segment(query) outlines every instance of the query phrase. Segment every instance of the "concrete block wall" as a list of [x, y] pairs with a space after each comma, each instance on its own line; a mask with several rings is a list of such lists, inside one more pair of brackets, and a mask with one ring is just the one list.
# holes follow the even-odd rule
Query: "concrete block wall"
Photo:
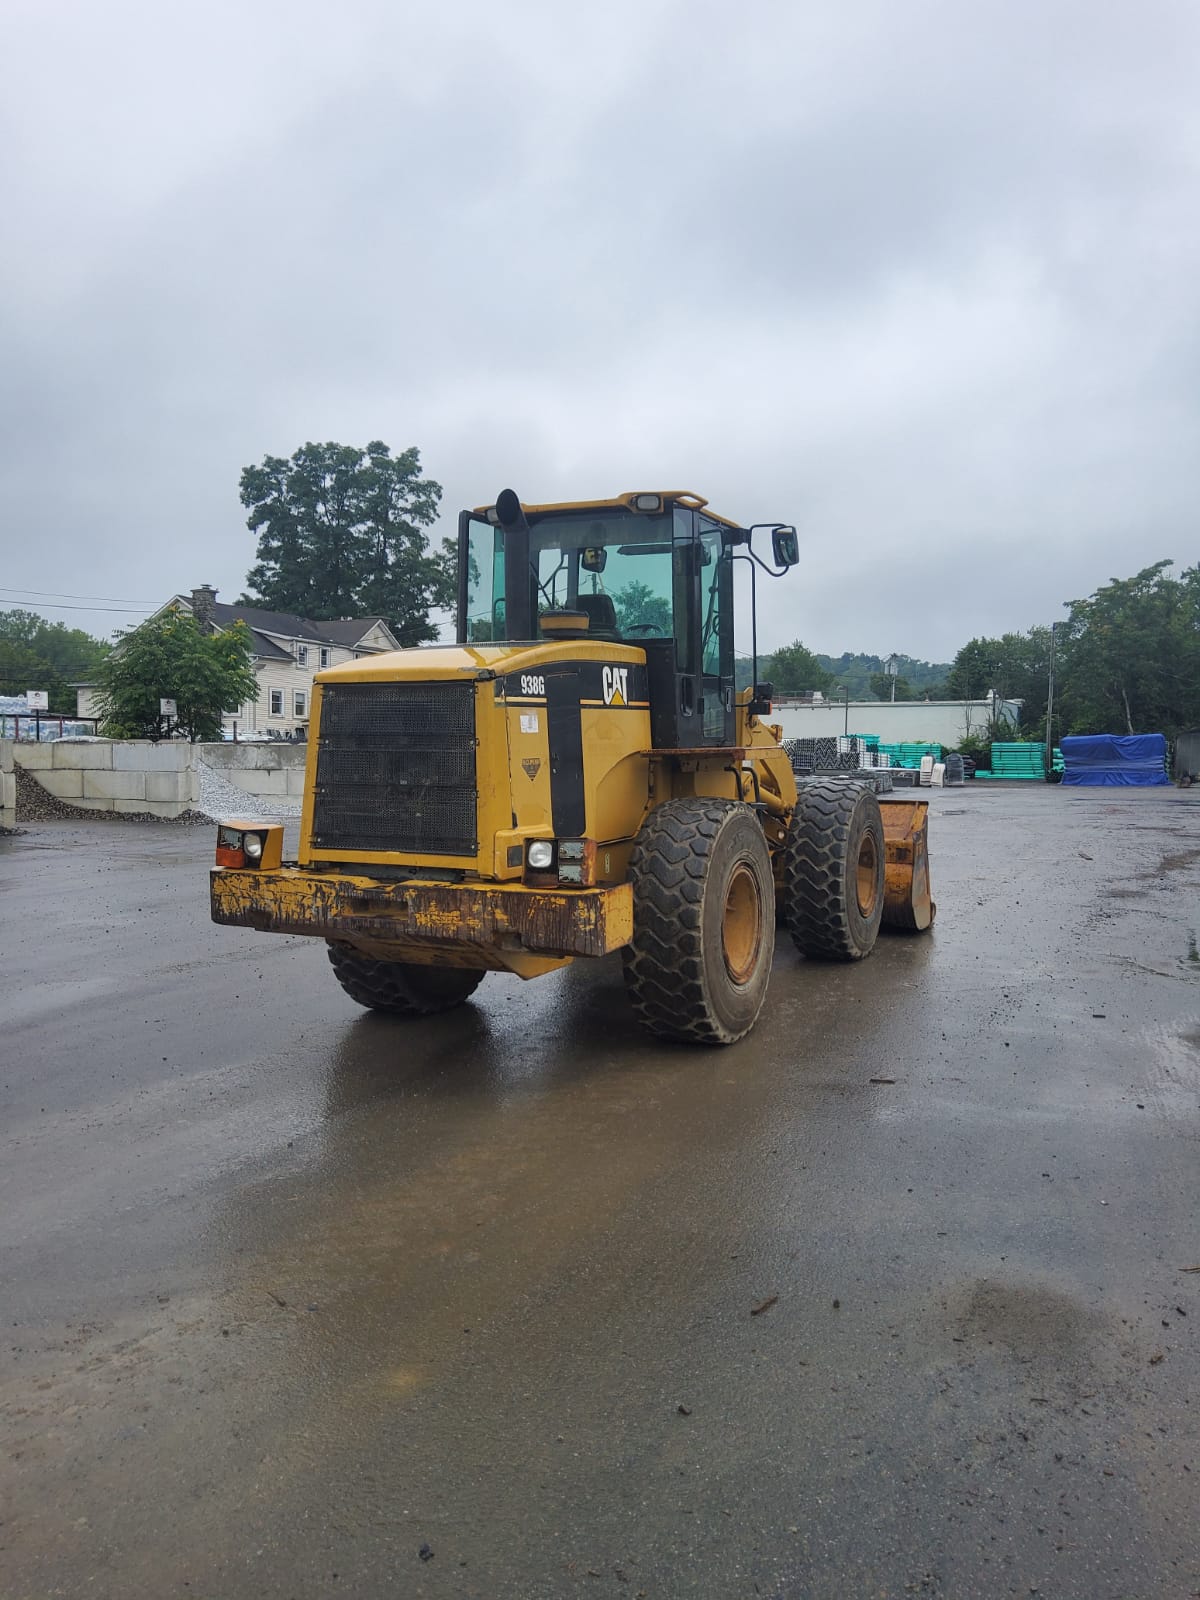
[[199, 780], [193, 765], [193, 746], [175, 742], [56, 741], [43, 743], [9, 742], [15, 762], [53, 796], [81, 809], [174, 818], [199, 804]]
[[12, 740], [0, 740], [0, 827], [15, 827], [15, 778]]
[[198, 758], [248, 794], [300, 799], [303, 794], [308, 745], [277, 742], [263, 744], [223, 742], [196, 746]]

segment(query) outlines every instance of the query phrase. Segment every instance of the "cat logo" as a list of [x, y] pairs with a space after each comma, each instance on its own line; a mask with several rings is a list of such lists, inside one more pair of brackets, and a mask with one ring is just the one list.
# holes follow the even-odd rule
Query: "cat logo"
[[605, 666], [602, 670], [602, 683], [604, 705], [623, 706], [627, 705], [628, 691], [627, 680], [629, 667], [617, 666]]

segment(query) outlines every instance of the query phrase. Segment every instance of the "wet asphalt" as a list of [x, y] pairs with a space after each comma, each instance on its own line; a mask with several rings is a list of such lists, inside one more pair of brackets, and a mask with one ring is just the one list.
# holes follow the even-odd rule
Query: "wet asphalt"
[[885, 938], [867, 963], [830, 969], [779, 948], [766, 1013], [749, 1039], [723, 1052], [664, 1048], [642, 1036], [627, 1011], [617, 960], [530, 982], [492, 976], [461, 1012], [419, 1024], [369, 1017], [339, 991], [319, 943], [211, 926], [205, 893], [212, 830], [100, 823], [39, 824], [0, 842], [0, 1588], [5, 1600], [81, 1597], [779, 1597], [1029, 1596], [1170, 1600], [1200, 1591], [1200, 1211], [1200, 793], [976, 785], [934, 793], [930, 840], [938, 919], [932, 938]]

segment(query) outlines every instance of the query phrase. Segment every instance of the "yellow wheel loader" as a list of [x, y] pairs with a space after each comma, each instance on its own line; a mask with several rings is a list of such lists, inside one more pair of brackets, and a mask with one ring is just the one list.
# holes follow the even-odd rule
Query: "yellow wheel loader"
[[[532, 978], [579, 958], [621, 952], [634, 1013], [657, 1036], [708, 1045], [732, 1043], [752, 1029], [767, 995], [778, 918], [805, 957], [856, 961], [872, 951], [882, 920], [919, 932], [931, 926], [925, 800], [881, 800], [864, 784], [833, 777], [797, 784], [777, 726], [769, 725], [770, 685], [734, 688], [733, 563], [776, 577], [798, 562], [796, 529], [779, 523], [742, 528], [690, 492], [633, 493], [586, 503], [525, 505], [508, 489], [493, 504], [459, 516], [458, 642], [363, 658], [320, 673], [314, 686], [298, 861], [283, 863], [281, 826], [232, 821], [220, 824], [210, 901], [215, 922], [325, 938], [336, 978], [357, 1002], [380, 1011], [419, 1016], [461, 1004], [490, 970]], [[772, 564], [753, 549], [754, 534], [770, 538]]]

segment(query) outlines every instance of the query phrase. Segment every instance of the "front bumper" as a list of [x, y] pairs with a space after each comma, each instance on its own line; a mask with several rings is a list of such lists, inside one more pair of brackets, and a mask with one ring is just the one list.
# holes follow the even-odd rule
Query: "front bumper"
[[522, 953], [551, 957], [602, 956], [622, 948], [633, 938], [631, 885], [561, 892], [514, 885], [446, 884], [417, 879], [393, 883], [345, 873], [317, 873], [285, 865], [273, 871], [216, 868], [210, 874], [212, 921], [288, 934], [310, 935], [384, 949], [400, 958], [430, 961], [447, 952], [472, 953], [481, 965], [510, 966], [507, 956]]

